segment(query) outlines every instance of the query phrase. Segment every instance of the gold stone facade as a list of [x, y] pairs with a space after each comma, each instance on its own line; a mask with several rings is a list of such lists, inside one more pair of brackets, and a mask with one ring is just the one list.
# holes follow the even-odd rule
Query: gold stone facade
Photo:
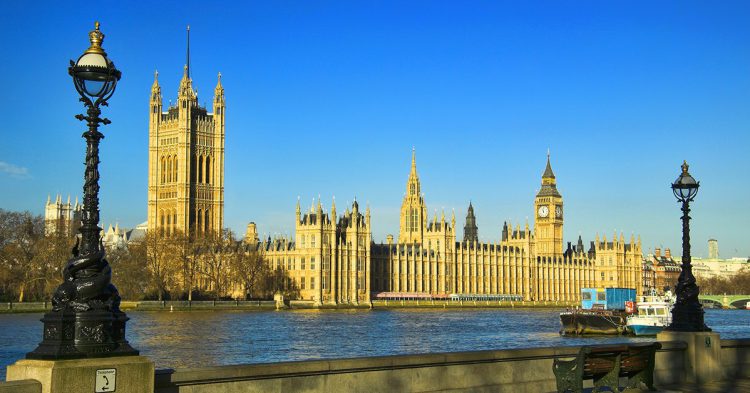
[[198, 98], [189, 75], [189, 70], [186, 65], [180, 84], [176, 103], [163, 111], [162, 95], [157, 73], [151, 89], [149, 121], [149, 162], [147, 227], [149, 231], [155, 230], [165, 234], [180, 232], [192, 235], [219, 232], [223, 227], [224, 191], [225, 98], [220, 73], [214, 92], [213, 113], [198, 104]]
[[[581, 287], [627, 287], [642, 292], [641, 267], [642, 255], [640, 239], [632, 237], [627, 244], [622, 234], [608, 242], [597, 237], [585, 251], [580, 235], [576, 245], [563, 247], [563, 199], [557, 188], [556, 180], [548, 157], [541, 188], [534, 200], [534, 227], [505, 224], [496, 242], [456, 241], [456, 225], [455, 214], [447, 221], [444, 212], [429, 219], [416, 164], [416, 154], [412, 152], [411, 167], [401, 208], [399, 232], [396, 243], [389, 234], [387, 244], [372, 242], [369, 207], [363, 217], [356, 202], [338, 218], [334, 202], [330, 214], [323, 211], [320, 201], [305, 214], [301, 214], [298, 202], [294, 238], [258, 240], [255, 224], [249, 224], [245, 241], [256, 244], [272, 267], [285, 269], [299, 289], [300, 298], [317, 304], [368, 303], [375, 294], [391, 293], [442, 296], [450, 294], [473, 295], [516, 295], [527, 301], [579, 301]], [[473, 222], [473, 206], [469, 212]]]

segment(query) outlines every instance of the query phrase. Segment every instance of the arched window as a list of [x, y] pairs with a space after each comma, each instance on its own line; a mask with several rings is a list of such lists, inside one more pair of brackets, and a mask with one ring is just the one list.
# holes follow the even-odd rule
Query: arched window
[[172, 178], [173, 172], [173, 160], [172, 156], [169, 156], [167, 159], [167, 182], [170, 183], [174, 180]]
[[208, 156], [206, 158], [206, 172], [205, 170], [206, 176], [205, 183], [210, 184], [211, 182], [211, 158], [212, 157]]
[[205, 232], [208, 233], [209, 233], [211, 229], [210, 222], [210, 209], [207, 209], [205, 212], [205, 220], [204, 218]]
[[203, 156], [199, 156], [198, 163], [198, 183], [203, 183]]
[[164, 233], [165, 223], [165, 219], [163, 210], [162, 209], [159, 213], [160, 221], [159, 230], [160, 234], [162, 234]]
[[177, 182], [178, 180], [178, 162], [176, 154], [174, 157], [173, 170], [173, 182]]
[[175, 232], [177, 228], [177, 213], [176, 209], [173, 210], [172, 229], [172, 233], [176, 233]]
[[162, 184], [165, 183], [166, 179], [165, 180], [166, 172], [166, 164], [165, 157], [162, 156], [160, 160], [161, 165], [160, 166], [160, 172], [161, 182]]
[[171, 220], [171, 216], [168, 212], [167, 214], [166, 221], [166, 234], [169, 235], [171, 234], [171, 225], [172, 227]]
[[414, 183], [411, 183], [410, 186], [410, 193], [411, 195], [415, 195], [416, 191], [416, 188]]
[[197, 214], [197, 223], [196, 227], [197, 229], [197, 233], [199, 234], [203, 232], [203, 219], [202, 210], [200, 209], [198, 209]]

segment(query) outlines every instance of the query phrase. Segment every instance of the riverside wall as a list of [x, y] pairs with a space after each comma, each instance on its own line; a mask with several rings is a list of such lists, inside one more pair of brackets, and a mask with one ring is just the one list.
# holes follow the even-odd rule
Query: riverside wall
[[[308, 392], [533, 392], [556, 392], [556, 383], [552, 368], [554, 358], [569, 358], [576, 355], [581, 347], [540, 348], [392, 356], [225, 366], [175, 370], [163, 369], [155, 371], [154, 393], [163, 393]], [[656, 353], [655, 382], [657, 386], [685, 383], [688, 378], [686, 369], [688, 344], [683, 341], [662, 341], [662, 349]], [[750, 339], [736, 340], [721, 340], [720, 358], [724, 380], [750, 378]], [[40, 384], [31, 380], [8, 382], [0, 382], [0, 392], [41, 392]], [[591, 387], [588, 380], [583, 386]]]
[[[428, 300], [380, 300], [354, 305], [344, 304], [315, 306], [314, 302], [310, 301], [287, 300], [280, 304], [271, 300], [218, 300], [216, 301], [123, 301], [120, 308], [126, 311], [193, 311], [226, 310], [243, 311], [285, 309], [367, 309], [371, 308], [378, 309], [413, 308], [439, 309], [482, 308], [575, 308], [575, 305], [568, 302], [542, 301], [486, 301], [482, 300], [470, 301]], [[0, 302], [0, 313], [18, 313], [45, 312], [50, 311], [52, 307], [51, 302]]]

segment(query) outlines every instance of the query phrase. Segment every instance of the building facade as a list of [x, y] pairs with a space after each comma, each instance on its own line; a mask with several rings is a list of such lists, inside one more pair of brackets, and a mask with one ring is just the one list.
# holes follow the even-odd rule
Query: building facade
[[623, 234], [610, 240], [597, 238], [586, 251], [580, 236], [576, 246], [563, 247], [563, 201], [548, 157], [540, 189], [534, 200], [534, 226], [505, 223], [495, 242], [479, 242], [473, 206], [469, 207], [466, 226], [469, 230], [462, 241], [457, 241], [455, 213], [447, 220], [444, 213], [428, 218], [427, 209], [416, 166], [416, 156], [414, 150], [401, 208], [399, 233], [396, 241], [389, 235], [385, 244], [372, 242], [369, 207], [363, 217], [356, 202], [341, 217], [337, 216], [334, 202], [329, 214], [323, 211], [320, 201], [303, 216], [298, 202], [294, 238], [258, 240], [256, 224], [249, 223], [245, 241], [263, 250], [270, 267], [285, 269], [300, 290], [300, 298], [320, 304], [365, 303], [375, 298], [402, 297], [444, 297], [450, 294], [473, 296], [512, 296], [531, 301], [579, 301], [581, 287], [622, 287], [635, 288], [639, 294], [643, 291], [641, 242], [633, 236], [626, 243]]
[[224, 191], [225, 96], [220, 73], [214, 92], [212, 112], [199, 105], [197, 93], [193, 88], [187, 64], [180, 82], [176, 103], [164, 109], [161, 89], [156, 72], [150, 95], [149, 128], [149, 158], [147, 230], [166, 234], [181, 232], [195, 237], [210, 233], [218, 233], [223, 227]]
[[58, 194], [53, 202], [49, 195], [45, 207], [45, 235], [60, 234], [67, 236], [73, 236], [77, 234], [81, 225], [83, 204], [79, 204], [77, 196], [73, 205], [69, 195], [67, 201], [63, 203], [62, 196]]

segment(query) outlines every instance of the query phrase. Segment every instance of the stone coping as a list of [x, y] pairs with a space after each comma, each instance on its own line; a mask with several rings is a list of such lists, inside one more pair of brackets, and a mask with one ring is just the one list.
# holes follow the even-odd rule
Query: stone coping
[[0, 393], [41, 393], [42, 389], [42, 385], [39, 381], [32, 379], [24, 379], [24, 380], [0, 382]]
[[[337, 359], [329, 359], [271, 363], [248, 364], [174, 370], [170, 369], [158, 369], [155, 374], [155, 388], [174, 386], [275, 378], [348, 373], [456, 365], [552, 359], [560, 357], [575, 357], [582, 346], [571, 346], [569, 347], [554, 347], [519, 349], [419, 354]], [[687, 347], [687, 343], [680, 341], [662, 342], [662, 349], [658, 352], [667, 352], [684, 351]], [[614, 346], [620, 346], [623, 344], [610, 344]]]
[[745, 338], [747, 339], [721, 339], [721, 348], [750, 348], [750, 338]]

